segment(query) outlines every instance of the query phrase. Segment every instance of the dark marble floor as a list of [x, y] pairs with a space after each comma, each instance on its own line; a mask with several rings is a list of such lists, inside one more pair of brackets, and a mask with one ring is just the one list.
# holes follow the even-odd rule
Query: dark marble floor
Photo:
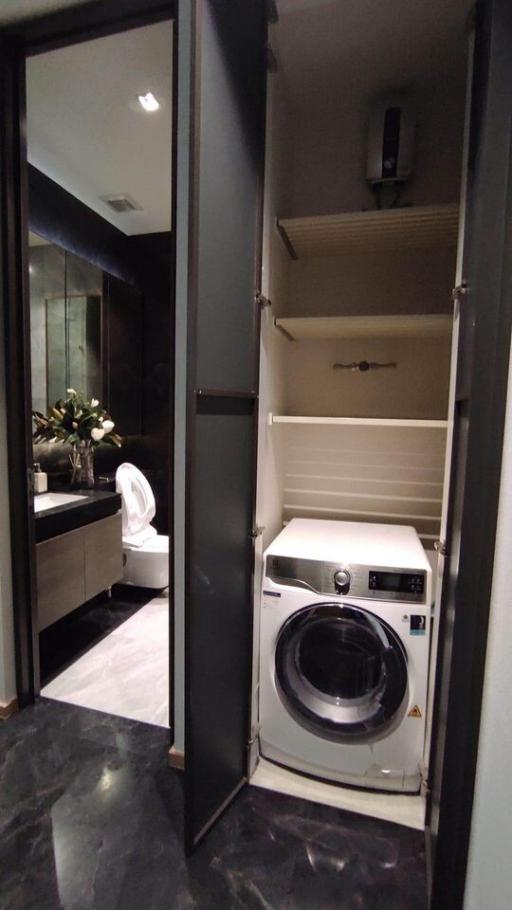
[[186, 860], [182, 848], [182, 779], [166, 766], [167, 734], [165, 730], [43, 699], [0, 727], [0, 904], [1, 910], [204, 910], [410, 910], [426, 910], [423, 835], [408, 829], [247, 786], [192, 857]]
[[41, 632], [39, 636], [41, 684], [46, 684], [68, 666], [76, 661], [79, 657], [125, 621], [155, 596], [155, 590], [125, 585], [113, 585], [111, 598], [104, 592]]

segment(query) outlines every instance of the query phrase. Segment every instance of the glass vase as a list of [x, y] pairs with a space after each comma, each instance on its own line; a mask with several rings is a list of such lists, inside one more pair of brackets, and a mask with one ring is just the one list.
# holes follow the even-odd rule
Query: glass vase
[[82, 442], [73, 444], [72, 451], [70, 458], [72, 467], [71, 486], [75, 489], [90, 489], [94, 488], [94, 451], [93, 447], [89, 441]]

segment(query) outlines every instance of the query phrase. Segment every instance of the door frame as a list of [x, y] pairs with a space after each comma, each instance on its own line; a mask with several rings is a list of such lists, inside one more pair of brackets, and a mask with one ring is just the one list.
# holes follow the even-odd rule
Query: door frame
[[[100, 3], [92, 2], [0, 28], [0, 46], [2, 50], [0, 97], [1, 121], [0, 127], [4, 166], [0, 175], [2, 191], [1, 208], [2, 228], [1, 235], [3, 270], [2, 290], [5, 307], [6, 339], [6, 396], [12, 413], [23, 416], [23, 420], [12, 420], [9, 429], [8, 466], [9, 473], [11, 550], [17, 700], [20, 708], [33, 703], [39, 692], [39, 651], [37, 625], [36, 551], [31, 480], [33, 470], [31, 410], [30, 301], [28, 263], [28, 241], [29, 209], [27, 171], [25, 65], [30, 56], [168, 20], [176, 24], [177, 0], [104, 0]], [[173, 116], [172, 120], [171, 251], [169, 266], [174, 277], [176, 266], [176, 200], [177, 178], [176, 143], [177, 66], [178, 36], [173, 27], [172, 76]], [[170, 490], [174, 472], [174, 347], [170, 357], [170, 434], [168, 476]], [[170, 681], [173, 677], [174, 634], [172, 593], [169, 597], [169, 647]], [[174, 550], [169, 548], [169, 591], [174, 591]], [[174, 702], [171, 697], [169, 705], [169, 721], [172, 739]], [[173, 526], [173, 504], [170, 496], [169, 509], [169, 535]]]
[[[503, 43], [512, 30], [512, 10], [508, 0], [478, 0], [475, 10], [475, 49], [472, 90], [468, 177], [468, 216], [486, 239], [481, 255], [476, 255], [473, 237], [464, 253], [462, 280], [471, 281], [461, 296], [461, 315], [469, 294], [473, 294], [476, 317], [472, 357], [465, 360], [461, 349], [458, 358], [456, 402], [467, 402], [467, 442], [462, 418], [455, 415], [441, 612], [426, 827], [428, 836], [437, 833], [432, 862], [431, 910], [461, 910], [463, 903], [477, 762], [500, 487], [512, 324], [512, 254], [506, 240], [512, 229], [512, 105], [506, 92], [498, 92], [505, 64], [508, 69], [506, 85], [512, 76], [512, 60]], [[466, 452], [465, 470], [456, 470], [461, 439]], [[453, 528], [460, 528], [458, 555]], [[448, 613], [449, 600], [455, 604], [450, 617]], [[433, 816], [438, 801], [438, 823]], [[480, 188], [485, 180], [486, 194]]]

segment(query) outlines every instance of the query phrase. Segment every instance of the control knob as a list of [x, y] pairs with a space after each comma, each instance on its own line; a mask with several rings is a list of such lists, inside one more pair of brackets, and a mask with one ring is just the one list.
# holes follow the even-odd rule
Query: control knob
[[334, 582], [336, 593], [347, 594], [350, 588], [350, 584], [351, 578], [350, 573], [346, 570], [337, 570], [334, 575]]

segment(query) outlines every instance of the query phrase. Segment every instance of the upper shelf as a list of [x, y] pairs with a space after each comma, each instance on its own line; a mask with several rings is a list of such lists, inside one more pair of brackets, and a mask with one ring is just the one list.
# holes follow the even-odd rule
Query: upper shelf
[[368, 252], [393, 248], [430, 248], [457, 244], [459, 209], [458, 204], [441, 204], [437, 205], [396, 208], [305, 217], [278, 219], [277, 226], [290, 256], [294, 259], [305, 257], [332, 255], [359, 250]]
[[444, 420], [396, 418], [367, 418], [345, 417], [290, 416], [270, 414], [269, 419], [271, 424], [291, 424], [337, 426], [357, 426], [361, 427], [368, 426], [393, 428], [391, 427], [444, 429], [448, 428], [448, 422]]
[[454, 318], [449, 314], [427, 314], [413, 315], [398, 315], [350, 316], [322, 317], [305, 317], [279, 318], [275, 320], [276, 327], [284, 331], [291, 340], [318, 340], [322, 339], [377, 338], [450, 337]]

